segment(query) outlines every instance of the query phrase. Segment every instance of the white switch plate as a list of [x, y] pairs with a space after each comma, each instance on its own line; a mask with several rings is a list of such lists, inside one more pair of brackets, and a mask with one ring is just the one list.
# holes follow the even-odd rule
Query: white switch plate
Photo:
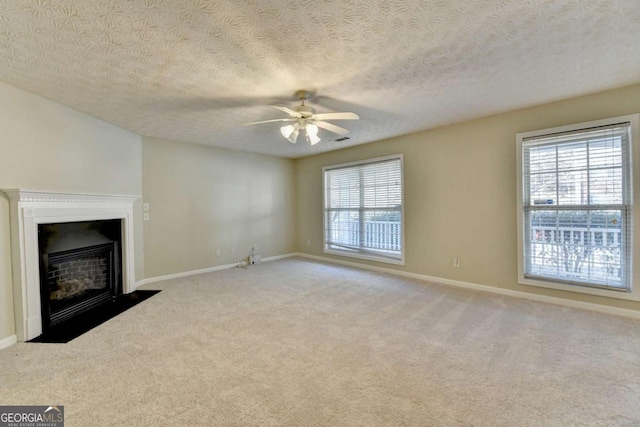
[[149, 210], [149, 203], [143, 203], [143, 210], [144, 212], [148, 212]]
[[221, 256], [221, 251], [220, 249], [216, 249], [216, 256]]

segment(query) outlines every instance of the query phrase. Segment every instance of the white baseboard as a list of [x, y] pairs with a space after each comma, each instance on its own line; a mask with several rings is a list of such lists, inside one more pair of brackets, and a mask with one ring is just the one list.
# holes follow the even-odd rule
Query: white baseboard
[[287, 258], [298, 256], [301, 255], [298, 253], [287, 253], [289, 254], [285, 254], [262, 258], [262, 261], [265, 262], [277, 260]]
[[640, 319], [640, 311], [614, 307], [593, 303], [572, 300], [556, 297], [535, 294], [519, 291], [460, 281], [408, 272], [393, 269], [346, 261], [320, 256], [301, 253], [296, 253], [295, 256], [326, 262], [393, 274], [406, 277], [447, 285], [489, 293], [519, 298], [552, 304], [610, 314], [636, 319]]
[[[228, 264], [201, 269], [178, 273], [167, 275], [148, 278], [143, 279], [137, 282], [135, 286], [136, 289], [141, 286], [146, 284], [190, 276], [218, 271], [237, 267], [240, 263], [235, 263], [231, 264]], [[299, 255], [298, 253], [290, 253], [286, 254], [262, 258], [262, 262], [267, 262]]]
[[201, 269], [177, 273], [167, 275], [159, 276], [148, 278], [141, 280], [136, 283], [136, 289], [141, 286], [147, 284], [162, 281], [185, 277], [195, 275], [207, 273], [231, 268], [236, 267], [239, 263], [233, 263]]
[[17, 342], [17, 337], [16, 335], [12, 335], [10, 336], [0, 340], [0, 349], [2, 349], [8, 347], [9, 347]]

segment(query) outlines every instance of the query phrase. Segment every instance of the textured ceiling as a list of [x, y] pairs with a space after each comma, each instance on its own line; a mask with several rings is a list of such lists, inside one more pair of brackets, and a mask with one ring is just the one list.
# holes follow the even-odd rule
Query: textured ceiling
[[[0, 0], [0, 80], [56, 101], [142, 135], [252, 151], [294, 158], [372, 141], [512, 109], [640, 82], [640, 1], [636, 0], [323, 0], [264, 1], [260, 0]], [[320, 112], [354, 111], [362, 120], [332, 122], [350, 129], [350, 141], [332, 142], [337, 136], [320, 129], [321, 143], [312, 147], [301, 141], [293, 146], [279, 134], [278, 122], [245, 128], [242, 123], [284, 117], [267, 104], [296, 105], [292, 94], [299, 89], [311, 89], [316, 95], [310, 104]]]

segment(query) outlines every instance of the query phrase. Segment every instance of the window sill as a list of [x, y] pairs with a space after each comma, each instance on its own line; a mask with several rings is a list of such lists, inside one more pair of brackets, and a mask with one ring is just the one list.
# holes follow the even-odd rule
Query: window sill
[[340, 256], [378, 262], [397, 265], [405, 265], [404, 256], [399, 260], [391, 259], [382, 257], [378, 257], [373, 255], [368, 255], [352, 253], [345, 252], [334, 250], [324, 249], [323, 253]]
[[575, 285], [571, 285], [550, 281], [537, 280], [525, 278], [521, 276], [518, 281], [520, 285], [539, 287], [550, 289], [572, 292], [625, 300], [640, 301], [640, 294], [637, 292], [620, 290], [613, 290]]

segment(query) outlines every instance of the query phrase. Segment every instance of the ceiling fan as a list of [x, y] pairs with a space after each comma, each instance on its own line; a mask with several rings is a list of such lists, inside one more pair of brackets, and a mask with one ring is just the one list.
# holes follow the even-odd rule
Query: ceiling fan
[[275, 122], [295, 122], [291, 124], [282, 126], [280, 129], [282, 135], [292, 143], [296, 143], [299, 135], [300, 131], [304, 132], [306, 140], [313, 146], [321, 140], [318, 136], [318, 127], [340, 135], [344, 135], [350, 132], [346, 129], [325, 121], [326, 120], [356, 120], [360, 118], [357, 114], [350, 112], [322, 113], [317, 114], [315, 109], [305, 105], [305, 100], [309, 99], [309, 93], [304, 90], [300, 90], [294, 95], [300, 100], [301, 104], [292, 108], [285, 107], [277, 105], [269, 105], [272, 107], [289, 114], [290, 118], [285, 118], [246, 123], [244, 126]]

